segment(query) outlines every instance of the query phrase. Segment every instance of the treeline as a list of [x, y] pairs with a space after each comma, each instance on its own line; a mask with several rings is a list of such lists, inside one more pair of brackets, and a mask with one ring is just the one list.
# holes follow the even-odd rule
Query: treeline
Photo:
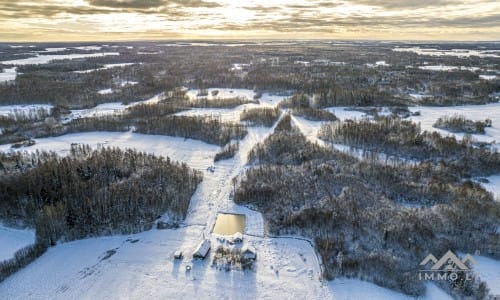
[[[419, 263], [429, 252], [441, 257], [448, 249], [470, 253], [479, 250], [483, 254], [499, 259], [500, 234], [496, 231], [500, 216], [500, 204], [478, 184], [467, 181], [457, 175], [455, 166], [422, 161], [418, 164], [384, 164], [370, 156], [359, 160], [340, 152], [314, 145], [293, 128], [288, 131], [277, 131], [252, 151], [254, 160], [260, 164], [246, 170], [234, 195], [235, 203], [251, 205], [263, 213], [269, 230], [275, 234], [301, 234], [315, 240], [315, 245], [322, 258], [325, 269], [325, 276], [330, 279], [344, 276], [360, 278], [414, 296], [424, 295], [425, 287], [416, 275], [420, 268]], [[448, 291], [461, 297], [477, 298], [487, 293], [487, 289], [475, 279], [474, 283], [461, 281], [446, 283]]]
[[224, 146], [234, 139], [241, 139], [248, 133], [245, 127], [238, 123], [231, 123], [223, 122], [220, 118], [214, 117], [184, 116], [172, 116], [170, 115], [141, 120], [135, 123], [136, 128], [136, 132], [147, 134], [156, 134], [173, 136], [196, 139], [204, 141], [208, 143]]
[[336, 116], [332, 113], [325, 110], [312, 107], [317, 104], [307, 95], [303, 93], [295, 93], [292, 97], [288, 98], [281, 102], [279, 106], [283, 108], [287, 108], [291, 109], [292, 114], [296, 116], [304, 117], [306, 119], [313, 121], [335, 121], [337, 120]]
[[60, 157], [52, 153], [41, 153], [29, 155], [15, 154], [11, 155], [3, 154], [1, 167], [4, 171], [0, 183], [0, 192], [3, 196], [0, 203], [0, 216], [5, 219], [20, 219], [36, 228], [37, 240], [44, 245], [53, 245], [60, 240], [71, 240], [100, 235], [136, 232], [151, 228], [152, 223], [160, 214], [167, 213], [173, 218], [181, 219], [185, 217], [190, 199], [197, 185], [202, 179], [202, 174], [189, 168], [184, 164], [176, 163], [164, 158], [131, 150], [122, 150], [115, 148], [105, 148], [98, 150], [92, 150], [87, 146], [74, 145], [68, 157]]
[[259, 100], [250, 100], [245, 97], [234, 97], [232, 98], [216, 98], [214, 99], [200, 98], [188, 100], [185, 102], [179, 104], [180, 107], [184, 106], [194, 108], [233, 108], [241, 105], [248, 104], [259, 104]]
[[19, 250], [15, 253], [13, 258], [6, 260], [0, 262], [0, 282], [1, 282], [14, 273], [26, 266], [44, 253], [48, 249], [48, 245], [38, 241], [32, 245], [27, 246]]
[[472, 140], [466, 136], [462, 141], [458, 141], [452, 136], [444, 137], [436, 132], [421, 132], [420, 126], [412, 122], [391, 117], [377, 117], [375, 122], [368, 120], [349, 121], [324, 124], [318, 135], [322, 139], [329, 142], [344, 144], [350, 146], [407, 159], [428, 160], [447, 163], [455, 165], [461, 176], [482, 176], [500, 172], [500, 154], [485, 147], [475, 147]]
[[280, 115], [280, 111], [278, 107], [274, 108], [268, 107], [263, 108], [256, 108], [246, 109], [241, 113], [240, 118], [241, 121], [245, 121], [254, 126], [264, 126], [271, 127], [276, 121]]
[[224, 146], [219, 152], [215, 154], [214, 158], [214, 162], [231, 158], [236, 154], [239, 149], [239, 142], [235, 142], [237, 143], [230, 143]]
[[0, 118], [0, 123], [3, 127], [0, 133], [0, 144], [25, 142], [33, 138], [42, 138], [72, 133], [96, 131], [112, 131], [123, 132], [133, 129], [137, 132], [147, 134], [155, 134], [197, 139], [210, 143], [223, 146], [235, 139], [242, 139], [247, 133], [245, 126], [238, 123], [223, 122], [220, 118], [201, 116], [173, 116], [172, 114], [183, 110], [176, 105], [165, 101], [154, 104], [142, 104], [131, 106], [122, 114], [93, 117], [77, 118], [67, 122], [61, 122], [61, 117], [55, 118], [54, 109], [50, 111], [52, 115], [46, 116], [44, 110], [34, 114], [29, 112], [21, 115], [25, 121], [19, 122], [12, 116]]
[[452, 116], [445, 116], [439, 117], [433, 125], [433, 127], [446, 130], [452, 132], [460, 132], [474, 134], [485, 134], [485, 127], [491, 127], [492, 123], [490, 119], [486, 119], [485, 121], [473, 121], [468, 119], [467, 120], [465, 116], [456, 114]]

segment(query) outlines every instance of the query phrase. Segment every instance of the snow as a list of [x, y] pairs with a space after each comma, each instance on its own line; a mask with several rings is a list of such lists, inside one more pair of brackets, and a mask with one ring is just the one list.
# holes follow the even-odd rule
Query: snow
[[409, 93], [408, 95], [412, 98], [419, 100], [421, 100], [428, 97], [432, 97], [432, 95], [429, 95], [417, 93]]
[[[336, 300], [372, 299], [397, 300], [408, 299], [406, 300], [416, 299], [398, 292], [389, 290], [368, 282], [356, 279], [339, 278], [329, 283], [328, 287], [335, 296]], [[435, 285], [431, 283], [426, 283], [426, 295], [421, 299], [431, 299], [435, 300], [454, 299], [447, 294]]]
[[3, 82], [11, 81], [16, 79], [17, 74], [16, 70], [17, 68], [13, 67], [15, 68], [6, 68], [1, 72], [0, 73], [0, 83]]
[[61, 48], [56, 47], [52, 48], [45, 48], [45, 50], [41, 51], [36, 51], [39, 52], [47, 52], [45, 53], [54, 52], [60, 52], [68, 50], [68, 48], [63, 47]]
[[335, 114], [337, 118], [343, 121], [349, 119], [353, 120], [356, 119], [358, 120], [366, 118], [367, 116], [364, 112], [358, 111], [348, 107], [332, 107], [324, 109]]
[[130, 81], [124, 80], [126, 81], [122, 81], [120, 84], [121, 87], [124, 87], [128, 85], [136, 85], [140, 82], [134, 81]]
[[[205, 116], [220, 117], [222, 121], [231, 122], [240, 122], [240, 114], [246, 109], [261, 107], [273, 107], [285, 98], [283, 96], [271, 95], [267, 93], [263, 93], [261, 98], [259, 100], [259, 104], [250, 103], [238, 106], [234, 108], [195, 108], [177, 113], [176, 115], [183, 116]], [[247, 89], [240, 89], [212, 88], [208, 90], [208, 96], [202, 96], [204, 97], [197, 96], [198, 90], [188, 90], [187, 93], [188, 98], [193, 100], [198, 98], [210, 100], [216, 98], [225, 99], [237, 97], [245, 98], [249, 100], [253, 99], [255, 92]], [[218, 90], [220, 92], [215, 97], [210, 93], [214, 90]]]
[[[209, 95], [205, 96], [197, 96], [199, 90], [187, 90], [187, 96], [191, 99], [209, 99], [207, 100], [216, 99], [225, 99], [238, 97], [242, 97], [247, 99], [252, 100], [255, 94], [253, 90], [245, 89], [239, 89], [219, 88], [211, 88], [207, 90]], [[212, 91], [214, 91], [217, 90], [218, 94], [214, 96], [212, 95]]]
[[491, 192], [495, 195], [497, 201], [500, 201], [500, 175], [493, 175], [485, 178], [490, 182], [486, 183], [481, 183], [483, 187], [487, 190]]
[[0, 262], [14, 257], [15, 252], [24, 247], [33, 244], [35, 241], [35, 231], [30, 229], [16, 229], [4, 226], [0, 222]]
[[246, 68], [250, 66], [250, 64], [242, 63], [235, 63], [231, 69], [232, 71], [241, 70], [244, 68]]
[[109, 94], [113, 93], [113, 90], [110, 88], [106, 88], [108, 89], [103, 89], [98, 91], [98, 94], [103, 95]]
[[74, 110], [71, 111], [71, 119], [87, 117], [92, 117], [110, 115], [122, 112], [127, 106], [122, 104], [121, 102], [111, 102], [109, 103], [104, 103], [88, 109]]
[[446, 136], [452, 134], [459, 139], [463, 139], [464, 133], [453, 133], [432, 127], [432, 126], [439, 117], [446, 116], [451, 116], [455, 114], [463, 115], [468, 119], [476, 121], [483, 121], [487, 118], [492, 119], [492, 127], [485, 128], [486, 134], [473, 134], [472, 137], [478, 141], [487, 142], [500, 142], [500, 103], [492, 103], [494, 104], [478, 105], [450, 106], [437, 107], [435, 106], [420, 106], [408, 107], [411, 112], [420, 111], [421, 115], [419, 116], [412, 116], [408, 119], [421, 124], [421, 130], [436, 131]]
[[479, 78], [485, 80], [494, 80], [498, 77], [495, 75], [479, 75]]
[[72, 47], [75, 49], [87, 51], [98, 51], [102, 49], [102, 46], [81, 46], [79, 47]]
[[233, 108], [229, 109], [219, 108], [196, 108], [176, 113], [176, 115], [183, 116], [206, 116], [219, 117], [222, 121], [227, 122], [240, 122], [240, 114], [246, 109], [255, 108], [260, 106], [256, 104], [246, 104]]
[[[67, 156], [73, 143], [89, 144], [93, 148], [108, 146], [128, 148], [169, 157], [173, 160], [187, 163], [190, 167], [204, 171], [204, 178], [192, 197], [186, 219], [177, 230], [151, 230], [136, 234], [94, 238], [59, 244], [51, 248], [41, 257], [0, 284], [0, 295], [7, 299], [151, 299], [196, 298], [224, 299], [231, 298], [254, 299], [411, 299], [405, 295], [356, 279], [338, 279], [332, 282], [324, 282], [319, 258], [310, 241], [301, 237], [270, 237], [265, 234], [265, 224], [262, 214], [249, 208], [235, 204], [232, 200], [232, 179], [241, 175], [247, 167], [247, 153], [259, 142], [263, 141], [275, 128], [258, 127], [248, 127], [248, 134], [240, 143], [240, 149], [233, 158], [213, 163], [213, 158], [221, 147], [195, 140], [165, 136], [140, 134], [132, 132], [94, 132], [71, 134], [58, 137], [36, 139], [37, 144], [22, 151], [51, 150]], [[191, 260], [192, 253], [203, 239], [210, 239], [213, 250], [222, 243], [211, 232], [219, 212], [246, 214], [246, 220], [243, 246], [256, 249], [257, 257], [253, 271], [220, 271], [211, 266], [212, 250], [204, 261]], [[89, 110], [73, 111], [73, 115], [112, 114], [122, 112], [127, 106], [117, 103], [107, 103]], [[315, 139], [322, 122], [309, 121], [295, 116], [291, 120], [311, 139]], [[329, 108], [341, 119], [361, 118], [365, 116], [363, 112], [347, 110], [343, 107]], [[246, 96], [251, 100], [254, 94], [251, 90], [219, 89], [219, 97]], [[448, 299], [444, 293], [432, 284], [428, 284], [426, 299]], [[259, 105], [276, 106], [283, 97], [264, 94]], [[241, 107], [217, 111], [233, 115], [233, 120], [238, 118]], [[151, 99], [137, 103], [155, 103], [162, 99], [161, 93]], [[173, 260], [173, 254], [179, 250], [185, 254], [183, 260]], [[0, 151], [20, 151], [11, 149], [9, 145], [0, 145]], [[209, 113], [207, 109], [194, 109], [195, 114]], [[189, 97], [196, 97], [197, 91], [188, 91]], [[213, 165], [214, 173], [205, 171]], [[187, 266], [192, 267], [191, 271], [186, 271]]]
[[[207, 167], [213, 164], [213, 158], [219, 150], [218, 146], [209, 144], [196, 140], [165, 136], [141, 134], [130, 132], [93, 132], [70, 134], [56, 137], [36, 139], [36, 144], [28, 148], [22, 150], [32, 152], [37, 150], [54, 151], [62, 155], [67, 155], [70, 151], [72, 143], [87, 144], [94, 148], [105, 146], [108, 147], [131, 148], [140, 151], [170, 157], [172, 160], [186, 162], [190, 167], [201, 170], [206, 170]], [[0, 151], [7, 152], [16, 150], [10, 149], [10, 145], [0, 145]]]
[[472, 268], [479, 276], [482, 281], [486, 282], [491, 294], [494, 295], [500, 296], [500, 261], [490, 258], [482, 256], [474, 255], [474, 259], [476, 260], [477, 264], [473, 264]]
[[385, 67], [385, 66], [389, 66], [391, 65], [385, 62], [387, 61], [382, 60], [380, 61], [376, 61], [374, 64], [370, 63], [366, 63], [366, 67], [367, 66], [371, 68], [382, 66]]
[[45, 64], [50, 62], [54, 60], [75, 59], [94, 57], [100, 57], [114, 55], [121, 55], [117, 52], [104, 52], [102, 53], [79, 54], [57, 55], [39, 55], [35, 57], [26, 58], [22, 59], [5, 61], [0, 61], [1, 64], [10, 65], [19, 65], [40, 64]]
[[391, 50], [398, 52], [411, 52], [415, 53], [419, 55], [440, 56], [453, 56], [461, 58], [465, 58], [473, 56], [477, 56], [482, 58], [487, 57], [496, 57], [496, 58], [500, 57], [497, 53], [500, 51], [496, 50], [481, 50], [463, 49], [459, 49], [443, 50], [432, 48], [410, 47], [400, 48], [402, 47], [397, 47]]
[[53, 107], [52, 105], [40, 104], [35, 104], [31, 105], [12, 105], [0, 106], [0, 116], [8, 116], [13, 114], [16, 112], [28, 111], [32, 110], [43, 109], [49, 110]]
[[73, 71], [76, 73], [84, 74], [87, 73], [91, 73], [100, 70], [104, 70], [113, 68], [122, 67], [133, 65], [137, 64], [135, 63], [116, 63], [112, 64], [103, 64], [105, 65], [101, 68], [84, 70]]
[[473, 72], [480, 70], [480, 68], [476, 67], [453, 66], [442, 65], [430, 65], [426, 66], [419, 66], [418, 68], [423, 70], [438, 71], [450, 71], [463, 70], [467, 70]]

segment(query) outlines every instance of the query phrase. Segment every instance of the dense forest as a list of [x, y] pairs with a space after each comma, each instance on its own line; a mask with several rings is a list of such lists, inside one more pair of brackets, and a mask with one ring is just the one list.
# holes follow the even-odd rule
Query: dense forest
[[[412, 295], [422, 295], [425, 289], [423, 283], [414, 276], [421, 258], [430, 252], [440, 256], [449, 249], [466, 252], [480, 250], [483, 254], [499, 258], [500, 236], [496, 230], [500, 219], [500, 204], [494, 201], [493, 196], [477, 184], [459, 177], [454, 166], [424, 161], [410, 165], [404, 161], [397, 163], [386, 163], [367, 153], [361, 160], [340, 152], [310, 143], [298, 130], [286, 122], [277, 131], [253, 149], [248, 159], [255, 166], [244, 173], [234, 196], [235, 202], [254, 206], [264, 214], [269, 230], [275, 234], [301, 234], [315, 240], [315, 244], [323, 260], [327, 278], [334, 278], [340, 276], [357, 277]], [[480, 298], [487, 294], [487, 287], [476, 278], [471, 281], [459, 281], [452, 284], [443, 283], [441, 287], [457, 297]]]
[[[500, 89], [500, 80], [481, 80], [479, 73], [498, 72], [499, 59], [494, 57], [478, 59], [474, 57], [468, 58], [421, 56], [408, 52], [397, 52], [392, 50], [398, 44], [360, 43], [331, 45], [320, 42], [297, 43], [284, 49], [274, 45], [248, 45], [244, 47], [227, 47], [222, 44], [210, 47], [187, 46], [183, 47], [169, 47], [168, 52], [160, 43], [139, 43], [119, 44], [102, 46], [101, 52], [112, 52], [118, 55], [69, 60], [55, 60], [46, 64], [18, 66], [16, 81], [0, 85], [0, 104], [37, 103], [63, 105], [73, 108], [91, 107], [100, 103], [120, 101], [126, 103], [147, 99], [151, 96], [183, 86], [196, 89], [212, 87], [247, 88], [284, 94], [293, 91], [313, 96], [317, 108], [332, 106], [362, 106], [395, 105], [416, 103], [430, 105], [454, 105], [468, 103], [477, 104], [495, 101], [494, 93]], [[36, 55], [25, 50], [1, 45], [0, 61]], [[424, 69], [428, 64], [464, 67], [443, 72]], [[52, 55], [87, 54], [94, 52], [74, 49], [69, 49]], [[233, 68], [234, 64], [248, 64], [244, 70]], [[420, 99], [413, 98], [409, 94], [421, 94], [426, 96]], [[103, 94], [98, 91], [111, 88], [111, 93]], [[7, 68], [13, 65], [0, 63], [0, 68]], [[374, 66], [376, 61], [385, 61], [384, 65]]]
[[0, 154], [0, 218], [5, 221], [15, 223], [22, 223], [36, 228], [36, 243], [18, 251], [13, 259], [0, 263], [0, 281], [39, 256], [50, 246], [60, 241], [67, 241], [92, 236], [131, 233], [150, 229], [154, 221], [162, 214], [167, 213], [171, 219], [180, 220], [185, 217], [191, 197], [202, 178], [202, 174], [189, 168], [184, 164], [173, 162], [169, 159], [130, 150], [122, 150], [115, 148], [103, 148], [99, 150], [91, 150], [89, 146], [74, 145], [69, 156], [61, 157], [54, 153], [48, 152]]
[[442, 137], [438, 132], [422, 132], [418, 124], [395, 117], [387, 117], [381, 116], [374, 122], [367, 120], [348, 121], [324, 124], [319, 133], [319, 137], [329, 142], [343, 144], [387, 155], [393, 155], [400, 158], [414, 160], [429, 160], [439, 164], [450, 165], [456, 169], [455, 174], [465, 177], [476, 176], [486, 176], [500, 172], [500, 153], [491, 150], [487, 144], [480, 144], [480, 148], [469, 136], [459, 141], [453, 136]]

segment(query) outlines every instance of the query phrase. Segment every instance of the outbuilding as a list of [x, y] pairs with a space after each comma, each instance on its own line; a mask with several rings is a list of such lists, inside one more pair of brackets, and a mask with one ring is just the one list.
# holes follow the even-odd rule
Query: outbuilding
[[199, 244], [193, 254], [193, 258], [195, 258], [204, 259], [207, 255], [211, 247], [211, 243], [210, 240], [206, 239], [205, 239]]

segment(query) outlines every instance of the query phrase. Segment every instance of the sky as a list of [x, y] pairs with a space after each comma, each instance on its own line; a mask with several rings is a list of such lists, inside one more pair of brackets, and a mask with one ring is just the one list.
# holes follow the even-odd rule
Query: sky
[[20, 42], [25, 41], [41, 42], [56, 41], [91, 41], [181, 39], [342, 39], [413, 40], [496, 40], [500, 40], [500, 0], [494, 0], [339, 0], [113, 0], [0, 0], [0, 41]]

